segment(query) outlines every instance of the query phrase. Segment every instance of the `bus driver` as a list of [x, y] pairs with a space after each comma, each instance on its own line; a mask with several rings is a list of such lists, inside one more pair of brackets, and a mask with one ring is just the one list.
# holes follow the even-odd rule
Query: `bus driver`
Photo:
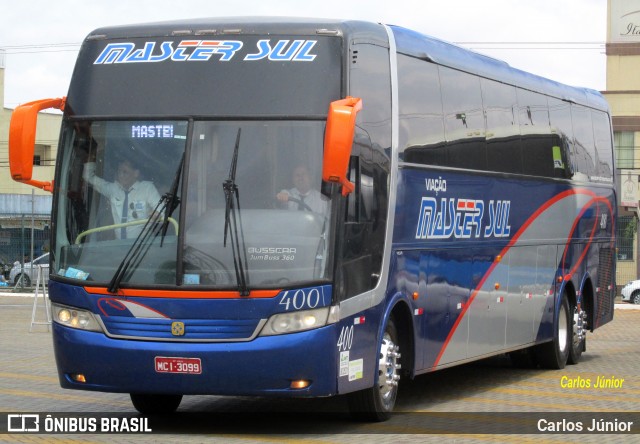
[[326, 197], [321, 194], [318, 190], [311, 187], [311, 179], [309, 171], [307, 167], [303, 165], [299, 165], [293, 171], [292, 180], [294, 187], [288, 190], [282, 190], [276, 196], [279, 202], [283, 203], [288, 210], [310, 211], [322, 214], [326, 213], [328, 203]]

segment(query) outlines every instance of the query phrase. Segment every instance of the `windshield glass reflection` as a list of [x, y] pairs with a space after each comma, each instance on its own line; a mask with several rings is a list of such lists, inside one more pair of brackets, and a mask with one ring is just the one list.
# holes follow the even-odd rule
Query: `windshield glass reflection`
[[[267, 288], [328, 278], [327, 240], [331, 205], [329, 199], [321, 193], [323, 122], [195, 122], [191, 133], [187, 121], [138, 122], [134, 121], [71, 122], [64, 130], [59, 189], [55, 210], [56, 216], [54, 274], [104, 285], [141, 286], [183, 286], [247, 291], [251, 288]], [[194, 134], [187, 154], [187, 134]]]

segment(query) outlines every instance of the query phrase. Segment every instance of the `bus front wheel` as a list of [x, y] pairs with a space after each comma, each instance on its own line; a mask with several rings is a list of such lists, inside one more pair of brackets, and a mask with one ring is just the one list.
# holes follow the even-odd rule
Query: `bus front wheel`
[[182, 395], [143, 394], [137, 394], [131, 393], [130, 397], [133, 405], [138, 412], [145, 414], [162, 414], [173, 413], [178, 407], [182, 399]]
[[371, 388], [349, 394], [348, 399], [350, 413], [357, 419], [365, 421], [374, 421], [378, 422], [387, 420], [391, 415], [396, 401], [398, 390], [398, 383], [400, 379], [400, 350], [397, 330], [392, 317], [390, 318], [385, 328], [378, 355], [378, 374], [375, 385]]

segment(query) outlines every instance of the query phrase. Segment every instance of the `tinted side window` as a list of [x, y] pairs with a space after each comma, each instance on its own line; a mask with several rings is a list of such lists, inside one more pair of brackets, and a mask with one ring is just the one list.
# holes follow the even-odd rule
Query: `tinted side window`
[[530, 128], [543, 128], [547, 129], [549, 125], [549, 116], [547, 98], [540, 94], [525, 90], [517, 89], [517, 95], [519, 114], [519, 121], [521, 130], [521, 134], [531, 133]]
[[440, 84], [437, 65], [403, 55], [398, 55], [399, 91], [399, 114], [400, 130], [399, 141], [400, 159], [408, 162], [432, 165], [447, 165], [444, 137], [444, 126], [442, 112], [442, 100], [440, 90]]
[[551, 131], [559, 136], [560, 140], [559, 145], [561, 152], [561, 162], [557, 161], [554, 168], [554, 174], [550, 177], [571, 178], [575, 169], [575, 162], [573, 158], [574, 132], [571, 114], [571, 108], [569, 103], [555, 98], [548, 98], [550, 119]]
[[358, 114], [356, 122], [357, 127], [350, 168], [350, 179], [357, 184], [356, 192], [349, 195], [338, 258], [336, 297], [341, 300], [360, 294], [374, 287], [380, 274], [386, 224], [386, 212], [388, 200], [388, 184], [389, 160], [386, 153], [391, 145], [391, 95], [389, 65], [389, 53], [387, 48], [371, 44], [352, 45], [348, 95], [362, 98], [363, 108]]
[[597, 176], [604, 178], [613, 178], [613, 146], [611, 136], [611, 129], [609, 115], [603, 112], [592, 110], [592, 119], [594, 127], [594, 135], [595, 143], [598, 159], [597, 172]]
[[515, 87], [482, 78], [481, 82], [486, 124], [487, 162], [489, 170], [512, 173], [522, 173], [522, 157], [520, 135], [517, 117], [517, 101]]
[[558, 145], [554, 139], [549, 126], [549, 114], [546, 96], [529, 91], [518, 89], [517, 93], [519, 114], [519, 120], [522, 143], [523, 167], [523, 174], [547, 177], [554, 177], [554, 150], [553, 146]]
[[374, 144], [383, 148], [391, 146], [390, 124], [391, 118], [390, 104], [391, 100], [391, 94], [388, 55], [388, 50], [379, 46], [367, 44], [354, 45], [352, 52], [352, 63], [350, 67], [350, 95], [362, 98], [363, 109], [357, 114], [357, 125], [366, 130]]
[[585, 178], [594, 175], [596, 169], [597, 155], [595, 151], [595, 146], [594, 142], [593, 129], [590, 110], [582, 106], [573, 104], [571, 107], [575, 146], [574, 147], [575, 159], [577, 166], [577, 171], [587, 176]]
[[445, 67], [439, 66], [445, 125], [445, 134], [447, 143], [448, 165], [452, 167], [482, 170], [487, 170], [484, 118], [479, 77]]

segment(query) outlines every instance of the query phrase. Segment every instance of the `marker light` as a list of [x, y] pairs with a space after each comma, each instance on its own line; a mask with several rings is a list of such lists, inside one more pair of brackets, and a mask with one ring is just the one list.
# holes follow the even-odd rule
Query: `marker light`
[[55, 322], [61, 325], [77, 329], [102, 332], [103, 330], [91, 312], [84, 310], [52, 303], [52, 317]]
[[319, 309], [282, 313], [274, 315], [268, 320], [260, 335], [263, 336], [275, 335], [299, 332], [321, 327], [327, 324], [330, 307], [324, 307]]
[[302, 389], [306, 388], [310, 385], [311, 381], [305, 380], [293, 380], [290, 385], [291, 390], [292, 389]]
[[86, 377], [82, 374], [70, 374], [69, 376], [73, 381], [81, 383], [86, 383]]

